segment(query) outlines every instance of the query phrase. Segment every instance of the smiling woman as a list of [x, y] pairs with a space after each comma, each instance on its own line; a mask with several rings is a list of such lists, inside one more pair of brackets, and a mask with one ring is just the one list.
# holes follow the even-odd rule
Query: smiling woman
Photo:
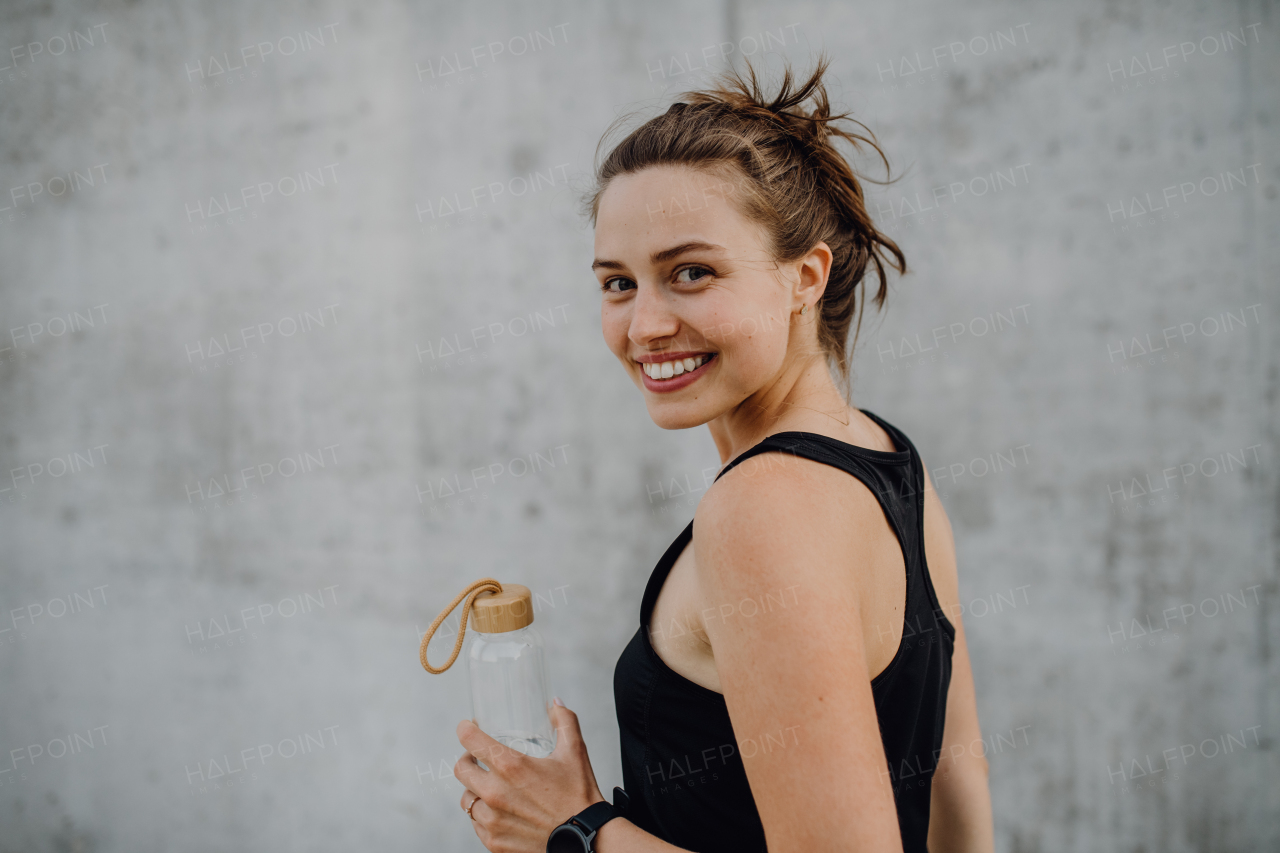
[[906, 272], [904, 254], [870, 221], [859, 178], [833, 143], [870, 147], [889, 166], [873, 137], [841, 129], [828, 107], [822, 58], [812, 76], [795, 87], [788, 68], [776, 97], [765, 97], [749, 64], [750, 83], [730, 71], [713, 90], [693, 92], [620, 142], [601, 163], [586, 208], [595, 226], [595, 260], [605, 341], [642, 394], [653, 422], [665, 429], [709, 428], [723, 465], [689, 523], [654, 567], [640, 605], [638, 629], [616, 664], [614, 682], [625, 792], [612, 806], [602, 799], [572, 712], [557, 705], [554, 722], [563, 735], [549, 760], [501, 753], [484, 773], [471, 757], [494, 746], [465, 721], [458, 734], [469, 751], [456, 767], [476, 832], [490, 850], [709, 851], [990, 851], [993, 836], [985, 759], [963, 746], [981, 738], [963, 628], [951, 528], [914, 444], [892, 424], [850, 403], [850, 329], [856, 342], [870, 269], [876, 271], [875, 305], [885, 302], [887, 267]]

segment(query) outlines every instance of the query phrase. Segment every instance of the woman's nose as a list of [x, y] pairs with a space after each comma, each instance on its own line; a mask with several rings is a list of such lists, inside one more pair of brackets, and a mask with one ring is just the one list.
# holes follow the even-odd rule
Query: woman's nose
[[633, 308], [629, 332], [630, 339], [639, 346], [648, 346], [653, 341], [672, 336], [678, 331], [680, 323], [664, 295], [658, 288], [639, 284]]

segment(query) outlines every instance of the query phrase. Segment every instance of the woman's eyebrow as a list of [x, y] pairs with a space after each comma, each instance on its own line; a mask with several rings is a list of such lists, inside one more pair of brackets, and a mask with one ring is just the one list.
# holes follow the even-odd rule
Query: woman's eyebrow
[[[669, 248], [657, 251], [652, 254], [650, 260], [653, 265], [663, 263], [690, 251], [700, 250], [713, 251], [725, 251], [724, 247], [702, 241], [689, 241]], [[596, 259], [592, 265], [592, 270], [602, 268], [620, 270], [624, 269], [625, 265], [618, 261]]]

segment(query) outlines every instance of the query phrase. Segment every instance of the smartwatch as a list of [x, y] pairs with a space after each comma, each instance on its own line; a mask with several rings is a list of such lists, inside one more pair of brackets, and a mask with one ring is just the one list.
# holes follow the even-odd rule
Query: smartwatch
[[604, 800], [593, 804], [555, 828], [549, 836], [546, 849], [547, 853], [595, 853], [595, 839], [599, 828], [612, 819], [623, 815], [630, 799], [623, 789], [615, 786], [613, 805]]

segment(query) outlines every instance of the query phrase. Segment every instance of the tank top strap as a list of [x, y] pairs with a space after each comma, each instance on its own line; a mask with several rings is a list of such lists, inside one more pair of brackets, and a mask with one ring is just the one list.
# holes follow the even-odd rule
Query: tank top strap
[[[914, 453], [895, 435], [895, 442], [900, 449], [889, 452], [859, 447], [822, 434], [800, 431], [787, 431], [770, 435], [736, 457], [721, 470], [716, 479], [755, 456], [766, 453], [783, 453], [830, 465], [851, 474], [874, 493], [901, 543], [908, 568], [919, 552], [919, 521], [922, 517], [917, 511], [916, 500], [920, 495], [918, 478], [912, 464]], [[762, 461], [756, 464], [767, 466], [770, 462]]]
[[731, 460], [716, 476], [716, 480], [741, 463], [763, 452], [783, 452], [842, 468], [864, 482], [875, 493], [882, 504], [887, 501], [910, 504], [919, 511], [919, 520], [923, 520], [923, 469], [916, 449], [904, 433], [869, 411], [859, 409], [890, 434], [896, 449], [892, 451], [881, 451], [856, 446], [822, 434], [802, 431], [787, 431], [769, 435]]
[[727, 472], [748, 459], [764, 452], [775, 451], [792, 452], [796, 455], [805, 455], [801, 453], [794, 453], [792, 448], [775, 440], [780, 435], [792, 435], [796, 433], [781, 433], [767, 436], [759, 442], [741, 453], [724, 466], [715, 478], [716, 482]]
[[911, 494], [918, 497], [918, 505], [921, 523], [923, 523], [923, 500], [925, 491], [923, 463], [916, 448], [907, 435], [893, 425], [868, 410], [860, 409], [861, 412], [870, 418], [888, 433], [896, 446], [901, 447], [909, 454], [911, 463], [909, 467]]

